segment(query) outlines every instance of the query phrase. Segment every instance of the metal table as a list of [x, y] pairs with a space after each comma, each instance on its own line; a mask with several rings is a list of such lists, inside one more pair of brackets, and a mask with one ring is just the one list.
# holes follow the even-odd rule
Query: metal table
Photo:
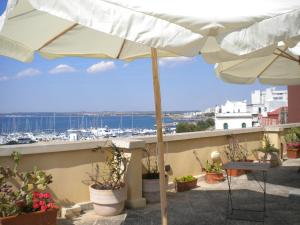
[[[264, 219], [266, 215], [266, 187], [267, 173], [270, 168], [270, 164], [268, 163], [243, 162], [231, 162], [224, 164], [224, 170], [225, 168], [228, 184], [228, 203], [227, 218], [230, 219], [239, 220], [243, 220], [259, 222], [264, 222]], [[248, 170], [262, 172], [263, 186], [258, 182], [259, 185], [263, 191], [263, 210], [247, 209], [237, 208], [233, 207], [232, 193], [231, 186], [232, 186], [231, 181], [231, 176], [228, 175], [228, 171], [227, 170], [231, 169]], [[247, 219], [238, 217], [234, 217], [234, 211], [249, 211], [254, 212], [263, 213], [263, 217], [261, 220], [255, 219]], [[253, 177], [255, 177], [254, 174]], [[230, 213], [229, 211], [230, 208]]]

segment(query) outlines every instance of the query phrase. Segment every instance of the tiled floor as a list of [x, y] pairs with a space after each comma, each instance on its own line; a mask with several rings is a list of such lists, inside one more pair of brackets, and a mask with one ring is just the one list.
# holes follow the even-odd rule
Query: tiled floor
[[[300, 159], [295, 160], [288, 160], [284, 162], [282, 167], [272, 168], [268, 174], [267, 193], [267, 216], [264, 223], [235, 220], [230, 220], [226, 219], [228, 190], [227, 181], [218, 184], [210, 185], [203, 182], [198, 183], [199, 187], [190, 191], [176, 194], [173, 190], [168, 192], [168, 216], [170, 225], [222, 225], [226, 224], [231, 225], [252, 225], [256, 224], [275, 225], [296, 225], [300, 224], [300, 196], [289, 197], [289, 191], [294, 190], [300, 190], [300, 175], [297, 171], [300, 165]], [[143, 209], [127, 210], [121, 215], [107, 218], [98, 216], [92, 211], [84, 212], [80, 217], [70, 220], [60, 219], [57, 225], [152, 225], [156, 225], [160, 224], [160, 204], [152, 204]], [[256, 175], [256, 180], [260, 180], [258, 173], [252, 173], [247, 175], [243, 175], [237, 178], [233, 178], [233, 198], [235, 207], [242, 207], [248, 209], [262, 209], [263, 194], [257, 182], [253, 180], [253, 176]], [[256, 218], [261, 217], [261, 214], [240, 212], [234, 216], [246, 218]]]

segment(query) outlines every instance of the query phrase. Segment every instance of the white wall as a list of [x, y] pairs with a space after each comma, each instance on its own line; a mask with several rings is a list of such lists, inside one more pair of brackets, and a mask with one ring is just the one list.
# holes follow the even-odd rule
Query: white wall
[[[225, 101], [227, 102], [223, 105], [215, 107], [216, 113], [246, 113], [247, 111], [247, 106], [246, 101], [234, 101], [236, 102], [229, 101]], [[221, 108], [221, 112], [220, 110]]]
[[252, 126], [252, 117], [250, 116], [248, 117], [216, 117], [215, 120], [215, 129], [224, 129], [224, 123], [227, 123], [228, 125], [228, 129], [235, 129], [242, 128], [242, 123], [246, 123], [246, 128], [251, 128]]

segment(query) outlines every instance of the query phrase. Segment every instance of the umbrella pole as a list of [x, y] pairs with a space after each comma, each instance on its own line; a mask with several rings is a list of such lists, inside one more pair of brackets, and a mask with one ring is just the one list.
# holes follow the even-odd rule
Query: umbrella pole
[[167, 213], [167, 205], [165, 177], [164, 160], [164, 145], [163, 141], [162, 122], [161, 98], [160, 91], [160, 84], [159, 80], [158, 67], [157, 52], [155, 48], [151, 48], [152, 67], [153, 79], [154, 94], [155, 100], [156, 124], [157, 131], [157, 135], [158, 153], [159, 151], [158, 158], [158, 162], [160, 177], [160, 193], [161, 215], [161, 223], [162, 225], [166, 225], [168, 224]]

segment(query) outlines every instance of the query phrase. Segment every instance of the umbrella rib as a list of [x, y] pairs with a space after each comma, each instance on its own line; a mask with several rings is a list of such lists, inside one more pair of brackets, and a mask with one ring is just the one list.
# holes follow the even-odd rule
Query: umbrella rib
[[116, 58], [117, 59], [119, 59], [120, 56], [122, 51], [125, 44], [125, 40], [126, 41], [124, 38], [120, 49]]
[[[247, 61], [249, 59], [245, 59], [243, 60], [242, 60], [239, 62], [233, 65], [228, 67], [225, 69], [224, 70], [232, 69], [233, 68]], [[225, 63], [226, 63], [226, 62], [225, 61]]]
[[9, 20], [17, 18], [21, 16], [23, 16], [32, 12], [36, 11], [36, 9], [32, 9], [32, 10], [25, 12], [19, 14], [8, 18], [7, 20]]
[[278, 48], [276, 49], [282, 53], [273, 53], [276, 55], [280, 55], [278, 56], [284, 57], [291, 60], [298, 62], [299, 60], [286, 52], [285, 52], [287, 48], [284, 50], [282, 50]]
[[293, 61], [299, 62], [299, 60], [293, 57], [290, 57], [286, 55], [279, 53], [274, 53], [275, 55], [280, 56]]
[[257, 78], [261, 78], [260, 77], [272, 64], [272, 63], [280, 56], [275, 54], [276, 56], [262, 71], [258, 74]]
[[73, 25], [67, 28], [61, 32], [59, 33], [49, 40], [38, 49], [39, 50], [40, 50], [45, 47], [47, 46], [55, 40], [57, 39], [64, 34], [72, 29], [78, 25], [78, 23], [74, 23]]

